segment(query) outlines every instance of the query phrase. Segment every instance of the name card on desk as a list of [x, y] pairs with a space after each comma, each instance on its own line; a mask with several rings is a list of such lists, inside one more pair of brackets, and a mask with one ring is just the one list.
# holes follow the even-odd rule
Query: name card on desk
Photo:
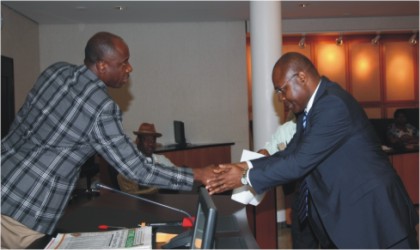
[[[246, 185], [235, 189], [234, 188], [231, 198], [233, 200], [246, 205], [250, 204], [256, 206], [261, 202], [264, 197], [265, 193], [261, 194], [256, 194], [252, 187]], [[264, 155], [254, 152], [247, 150], [243, 150], [240, 161], [242, 162], [245, 161], [256, 159], [264, 156]]]

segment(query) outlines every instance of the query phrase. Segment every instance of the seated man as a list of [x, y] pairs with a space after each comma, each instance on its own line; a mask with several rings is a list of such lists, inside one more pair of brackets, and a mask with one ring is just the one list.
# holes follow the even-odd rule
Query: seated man
[[[137, 135], [136, 142], [137, 147], [150, 163], [159, 163], [166, 166], [176, 166], [169, 159], [162, 155], [158, 155], [153, 153], [156, 148], [156, 138], [162, 136], [162, 134], [156, 132], [154, 124], [146, 123], [142, 123], [137, 131], [132, 132]], [[155, 187], [147, 187], [139, 185], [135, 182], [133, 182], [127, 179], [122, 175], [118, 174], [117, 178], [121, 191], [127, 192], [133, 194], [141, 194], [154, 193], [159, 190]]]
[[411, 144], [419, 144], [419, 136], [418, 129], [408, 122], [406, 113], [403, 110], [399, 109], [394, 112], [394, 122], [388, 126], [387, 131], [387, 138], [391, 146], [404, 148]]

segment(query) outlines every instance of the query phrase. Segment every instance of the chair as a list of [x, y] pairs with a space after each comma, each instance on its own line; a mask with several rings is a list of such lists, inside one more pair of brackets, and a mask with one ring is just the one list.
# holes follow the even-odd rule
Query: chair
[[121, 191], [136, 195], [143, 194], [150, 194], [157, 193], [159, 188], [153, 187], [139, 186], [138, 184], [128, 180], [123, 175], [119, 174], [118, 173], [117, 178], [118, 184], [120, 188]]

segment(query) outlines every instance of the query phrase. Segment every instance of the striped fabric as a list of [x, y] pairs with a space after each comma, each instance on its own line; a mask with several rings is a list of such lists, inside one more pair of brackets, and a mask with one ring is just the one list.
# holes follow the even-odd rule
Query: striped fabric
[[167, 167], [158, 164], [148, 163], [128, 137], [122, 132], [122, 114], [118, 106], [108, 95], [105, 84], [91, 71], [84, 66], [77, 66], [61, 62], [52, 65], [41, 74], [16, 117], [7, 136], [2, 140], [1, 157], [1, 206], [2, 214], [9, 216], [38, 232], [51, 234], [67, 203], [79, 174], [81, 165], [96, 152], [125, 176], [138, 182], [143, 185], [151, 185], [173, 189], [191, 190], [193, 180], [192, 169]]
[[[305, 221], [308, 215], [308, 198], [309, 192], [307, 184], [305, 180], [302, 180], [300, 187], [299, 194], [298, 216], [299, 220], [301, 223]], [[302, 120], [302, 124], [304, 129], [306, 128], [307, 117], [307, 113], [305, 110], [303, 116]]]

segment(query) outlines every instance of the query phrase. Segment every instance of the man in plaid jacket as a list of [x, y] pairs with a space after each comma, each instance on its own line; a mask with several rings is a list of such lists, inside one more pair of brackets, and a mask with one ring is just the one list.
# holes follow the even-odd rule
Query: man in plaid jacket
[[1, 244], [2, 248], [24, 248], [40, 237], [52, 233], [67, 204], [80, 172], [81, 165], [94, 154], [98, 153], [119, 172], [142, 185], [147, 185], [170, 189], [191, 190], [194, 179], [203, 182], [211, 174], [210, 167], [194, 169], [167, 167], [154, 163], [148, 163], [143, 155], [123, 132], [122, 125], [122, 112], [107, 92], [107, 87], [118, 88], [127, 83], [132, 67], [129, 62], [129, 49], [122, 38], [107, 32], [99, 32], [89, 39], [85, 49], [84, 65], [78, 66], [62, 62], [53, 64], [41, 74], [16, 117], [7, 136], [2, 140], [1, 157], [1, 195], [2, 229]]

